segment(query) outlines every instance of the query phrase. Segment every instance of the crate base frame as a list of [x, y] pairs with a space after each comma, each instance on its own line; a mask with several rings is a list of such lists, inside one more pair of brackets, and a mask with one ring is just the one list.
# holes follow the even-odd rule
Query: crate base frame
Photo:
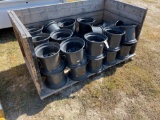
[[[30, 74], [34, 83], [38, 93], [41, 99], [43, 99], [68, 87], [73, 85], [78, 82], [69, 80], [67, 84], [63, 87], [62, 88], [57, 90], [53, 90], [46, 88], [43, 82], [42, 76], [41, 76], [37, 58], [35, 54], [34, 48], [32, 40], [32, 36], [30, 34], [27, 30], [26, 27], [36, 25], [41, 25], [46, 23], [44, 22], [51, 20], [55, 20], [57, 21], [67, 17], [77, 18], [80, 17], [93, 17], [96, 21], [100, 21], [115, 22], [118, 20], [121, 20], [127, 24], [137, 24], [136, 31], [136, 39], [139, 40], [139, 38], [142, 28], [146, 15], [148, 9], [141, 6], [137, 6], [133, 5], [117, 0], [89, 0], [87, 1], [82, 1], [70, 3], [66, 3], [46, 6], [42, 6], [34, 8], [30, 8], [10, 11], [8, 11], [9, 17], [10, 19], [17, 39], [23, 56]], [[126, 61], [135, 55], [136, 54], [131, 54], [128, 59], [122, 60], [118, 60], [116, 64]], [[131, 48], [131, 53], [135, 53], [135, 51], [137, 44]], [[114, 65], [110, 65], [105, 67], [105, 69], [106, 69], [115, 65], [114, 63]], [[89, 74], [88, 77], [93, 75], [95, 74]]]
[[[67, 81], [66, 85], [58, 89], [50, 89], [48, 88], [44, 85], [43, 89], [44, 87], [45, 89], [44, 88], [40, 95], [40, 98], [43, 99], [59, 92], [70, 87], [73, 87], [71, 86], [77, 83], [79, 83], [79, 81], [73, 81], [69, 78], [67, 76]], [[130, 56], [122, 60], [117, 59], [116, 63], [112, 65], [103, 65], [103, 68], [101, 72], [98, 72], [101, 73], [102, 73], [109, 68], [113, 67], [114, 66], [123, 62], [127, 61], [136, 55], [137, 54], [131, 54], [133, 55], [128, 55]], [[88, 71], [88, 74], [87, 79], [88, 79], [93, 76], [97, 74], [99, 73], [90, 73]], [[83, 82], [82, 80], [81, 82]]]

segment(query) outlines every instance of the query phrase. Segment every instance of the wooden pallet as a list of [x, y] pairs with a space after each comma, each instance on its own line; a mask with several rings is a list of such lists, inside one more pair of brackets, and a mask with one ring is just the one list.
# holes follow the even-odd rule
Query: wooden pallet
[[[59, 89], [55, 89], [55, 90], [47, 88], [46, 86], [46, 88], [43, 94], [43, 91], [42, 94], [40, 96], [41, 99], [43, 99], [51, 95], [59, 92], [69, 87], [70, 87], [75, 84], [79, 82], [77, 81], [72, 81], [71, 79], [67, 78], [67, 81], [66, 85]], [[137, 54], [133, 54], [131, 55], [127, 58], [123, 60], [118, 60], [117, 58], [117, 62], [115, 64], [111, 65], [103, 65], [103, 67], [101, 71], [99, 73], [100, 73], [108, 69], [109, 68], [110, 68], [116, 65], [126, 61], [130, 59]], [[97, 74], [97, 73], [92, 73], [88, 72], [87, 74], [87, 78], [89, 78]]]
[[[122, 20], [126, 23], [132, 24], [136, 24], [138, 25], [136, 29], [136, 37], [138, 41], [140, 35], [144, 20], [146, 15], [147, 9], [145, 8], [136, 6], [115, 0], [87, 0], [89, 1], [84, 1], [68, 3], [62, 3], [55, 5], [44, 6], [33, 8], [24, 9], [18, 10], [8, 11], [9, 16], [15, 33], [16, 37], [18, 41], [25, 61], [28, 69], [39, 94], [41, 99], [43, 99], [53, 94], [74, 84], [75, 84], [75, 82], [69, 81], [68, 82], [63, 88], [56, 90], [48, 90], [43, 83], [39, 68], [37, 59], [34, 51], [34, 47], [32, 42], [32, 38], [30, 34], [25, 27], [29, 26], [36, 25], [41, 25], [45, 23], [46, 21], [51, 20], [58, 20], [62, 19], [66, 17], [71, 17], [75, 18], [85, 16], [90, 17], [94, 17], [97, 21], [101, 21], [103, 20], [109, 22], [114, 22], [118, 20]], [[131, 48], [132, 53], [134, 53], [136, 48], [136, 45]], [[121, 62], [123, 61], [119, 61], [117, 62]], [[109, 67], [108, 65], [106, 68]]]

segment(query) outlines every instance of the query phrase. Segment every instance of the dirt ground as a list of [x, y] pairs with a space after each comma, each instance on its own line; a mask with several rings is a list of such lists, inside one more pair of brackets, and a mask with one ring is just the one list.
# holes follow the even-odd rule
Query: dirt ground
[[132, 120], [160, 120], [160, 33], [160, 0], [124, 0], [133, 4], [142, 5], [149, 8], [137, 49], [137, 56], [131, 61], [126, 64], [121, 64], [116, 66], [109, 69], [104, 73], [100, 75], [90, 79], [83, 83], [78, 84], [46, 99], [42, 101], [40, 100], [34, 85], [29, 74], [25, 64], [17, 41], [15, 37], [12, 29], [0, 30], [0, 64], [0, 98], [2, 101], [6, 118], [8, 120], [64, 120]]

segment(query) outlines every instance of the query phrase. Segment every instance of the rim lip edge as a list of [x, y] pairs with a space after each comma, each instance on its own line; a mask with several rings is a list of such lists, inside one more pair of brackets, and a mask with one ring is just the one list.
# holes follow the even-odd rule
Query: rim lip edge
[[53, 20], [49, 20], [51, 21], [46, 22], [44, 26], [43, 25], [43, 29], [45, 29], [52, 24], [57, 24], [57, 22]]
[[[84, 35], [85, 40], [89, 41], [87, 42], [96, 43], [104, 43], [104, 41], [108, 41], [108, 37], [106, 35], [99, 33], [93, 32], [91, 32]], [[93, 36], [99, 35], [105, 39], [106, 40], [104, 40], [100, 42], [94, 41], [90, 41], [87, 37], [90, 35], [95, 35]]]
[[[81, 18], [77, 18], [77, 22], [80, 23], [87, 24], [91, 24], [95, 22], [96, 20], [92, 17], [79, 17]], [[93, 20], [92, 22], [84, 23], [86, 22], [82, 22], [79, 20], [84, 19], [89, 19], [88, 18]]]
[[[126, 34], [126, 31], [122, 30], [124, 31], [117, 29], [113, 28], [115, 29], [109, 28], [105, 28], [103, 29], [105, 33], [106, 32], [108, 34], [117, 36], [122, 35], [122, 36]], [[108, 30], [112, 30], [116, 31], [121, 32], [120, 34], [116, 34], [114, 33], [108, 32]]]
[[32, 42], [36, 44], [37, 43], [45, 41], [50, 39], [50, 35], [47, 35], [48, 37], [42, 40], [38, 41], [33, 41], [34, 38], [39, 37], [44, 37], [46, 36], [42, 36], [38, 35], [32, 38]]
[[[47, 42], [49, 43], [44, 43], [37, 46], [37, 48], [36, 46], [34, 50], [37, 58], [43, 59], [46, 58], [50, 58], [54, 56], [55, 55], [59, 54], [60, 52], [60, 47], [59, 43], [53, 42]], [[45, 57], [42, 57], [36, 54], [40, 51], [40, 50], [49, 46], [52, 46], [52, 48], [54, 44], [54, 47], [56, 43], [57, 44], [56, 47], [58, 45], [59, 48], [57, 52], [53, 55]]]
[[[82, 50], [83, 50], [83, 49], [85, 46], [85, 42], [82, 38], [76, 37], [72, 37], [66, 40], [61, 42], [60, 47], [60, 49], [63, 53], [67, 54], [71, 54], [79, 52]], [[61, 50], [62, 46], [66, 45], [69, 41], [75, 42], [78, 41], [80, 44], [80, 39], [82, 44], [83, 41], [83, 43], [82, 47], [78, 50], [74, 52], [67, 52], [62, 50], [62, 48]], [[79, 40], [77, 40], [77, 39], [78, 39]]]
[[125, 24], [123, 25], [117, 26], [115, 27], [124, 28], [130, 28], [135, 27], [135, 28], [139, 25], [133, 24]]
[[57, 40], [56, 38], [56, 41], [60, 41], [67, 40], [73, 36], [73, 31], [69, 29], [60, 29], [55, 31], [54, 31], [50, 33], [50, 38], [54, 40], [55, 40], [52, 36], [61, 31], [63, 34], [63, 31], [67, 31], [68, 34], [70, 30], [71, 33], [70, 36], [66, 37], [66, 39]]
[[67, 18], [69, 19], [71, 19], [75, 21], [70, 25], [62, 27], [58, 25], [63, 21], [68, 19], [66, 18], [67, 19], [64, 19], [58, 22], [57, 25], [61, 28], [70, 27], [76, 23], [76, 19], [72, 18]]

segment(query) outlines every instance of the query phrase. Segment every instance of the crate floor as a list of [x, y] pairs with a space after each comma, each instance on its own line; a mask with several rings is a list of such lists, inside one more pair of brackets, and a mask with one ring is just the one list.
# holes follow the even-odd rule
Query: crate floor
[[[67, 82], [66, 85], [58, 89], [51, 89], [47, 88], [44, 84], [43, 88], [45, 88], [41, 91], [40, 98], [43, 99], [50, 96], [51, 95], [59, 92], [69, 87], [70, 87], [75, 84], [79, 82], [77, 81], [72, 81], [71, 79], [67, 78]], [[119, 60], [117, 59], [116, 63], [112, 65], [103, 65], [103, 67], [101, 71], [98, 73], [100, 73], [107, 69], [120, 63], [124, 62], [128, 60], [137, 54], [131, 54], [133, 55], [129, 55], [129, 57], [122, 60]], [[88, 75], [87, 78], [88, 78], [94, 75], [99, 74], [97, 73], [89, 73], [88, 71]]]

